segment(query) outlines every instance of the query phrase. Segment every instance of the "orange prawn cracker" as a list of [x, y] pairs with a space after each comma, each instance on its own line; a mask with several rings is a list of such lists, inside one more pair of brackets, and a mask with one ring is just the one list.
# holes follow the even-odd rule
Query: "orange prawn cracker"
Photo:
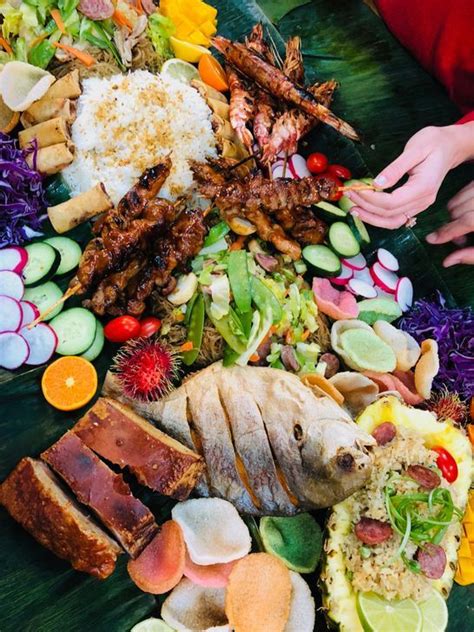
[[237, 632], [283, 632], [289, 617], [292, 592], [292, 585], [289, 571], [285, 564], [277, 558], [266, 553], [255, 553], [247, 556], [237, 562], [230, 576], [226, 594], [225, 609], [231, 628]]
[[153, 594], [164, 594], [176, 586], [183, 576], [185, 561], [185, 544], [181, 529], [175, 521], [169, 520], [162, 525], [160, 531], [137, 558], [128, 562], [127, 569], [131, 578], [138, 587], [145, 592]]

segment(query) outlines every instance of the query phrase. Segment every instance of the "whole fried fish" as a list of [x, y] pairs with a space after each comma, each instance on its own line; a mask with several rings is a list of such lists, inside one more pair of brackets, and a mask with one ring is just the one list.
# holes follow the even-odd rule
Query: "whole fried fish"
[[232, 502], [240, 513], [258, 515], [292, 515], [300, 511], [328, 507], [340, 502], [365, 484], [370, 474], [371, 460], [369, 449], [374, 443], [373, 438], [358, 428], [347, 413], [328, 398], [319, 398], [294, 375], [277, 369], [258, 367], [225, 367], [219, 362], [193, 375], [167, 397], [152, 403], [133, 402], [123, 396], [118, 378], [109, 372], [104, 387], [104, 393], [125, 402], [150, 419], [162, 430], [202, 455], [207, 465], [205, 476], [196, 489], [199, 495], [220, 497]]

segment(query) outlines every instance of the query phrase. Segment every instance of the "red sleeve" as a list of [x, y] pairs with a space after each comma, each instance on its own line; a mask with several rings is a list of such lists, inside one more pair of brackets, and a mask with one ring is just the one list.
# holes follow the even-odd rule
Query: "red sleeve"
[[458, 124], [463, 124], [469, 122], [473, 122], [474, 120], [474, 111], [471, 111], [464, 115], [460, 120], [455, 123]]
[[376, 0], [377, 8], [388, 27], [402, 44], [409, 50], [422, 66], [443, 84], [452, 100], [456, 103], [463, 113], [471, 112], [474, 108], [474, 5], [472, 0]]

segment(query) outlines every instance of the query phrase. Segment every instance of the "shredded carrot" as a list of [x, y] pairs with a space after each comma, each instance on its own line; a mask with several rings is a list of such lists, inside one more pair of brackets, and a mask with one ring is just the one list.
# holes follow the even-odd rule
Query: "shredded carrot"
[[276, 325], [272, 325], [269, 330], [269, 335], [272, 335], [276, 333], [277, 331], [277, 327]]
[[40, 35], [33, 40], [32, 41], [29, 46], [30, 49], [33, 48], [39, 44], [45, 39], [49, 36], [49, 33], [44, 33]]
[[229, 250], [232, 251], [240, 250], [242, 249], [244, 245], [246, 240], [246, 236], [241, 235], [230, 245]]
[[251, 355], [249, 359], [252, 362], [258, 362], [260, 359], [260, 357], [258, 353], [255, 353]]
[[136, 8], [137, 13], [141, 14], [145, 13], [145, 12], [143, 8], [141, 0], [136, 0], [136, 5], [135, 10]]
[[468, 435], [472, 445], [474, 446], [474, 424], [468, 424], [467, 429], [468, 431]]
[[125, 14], [117, 9], [116, 8], [112, 16], [113, 21], [119, 26], [123, 26], [127, 27], [130, 31], [134, 28], [132, 24]]
[[13, 52], [13, 51], [10, 45], [7, 40], [2, 37], [0, 37], [0, 45], [7, 53], [11, 55]]
[[178, 322], [180, 322], [184, 320], [185, 319], [185, 315], [181, 312], [179, 312], [174, 316], [174, 320]]
[[51, 16], [56, 24], [59, 30], [63, 35], [67, 34], [67, 31], [61, 15], [59, 10], [57, 9], [51, 9], [50, 12]]
[[194, 347], [192, 342], [190, 341], [188, 341], [181, 345], [180, 350], [182, 352], [190, 351], [193, 350]]
[[57, 48], [59, 48], [67, 52], [75, 57], [82, 63], [86, 66], [89, 67], [95, 64], [96, 61], [94, 57], [87, 53], [83, 51], [68, 45], [62, 44], [58, 42], [52, 42], [52, 45]]
[[305, 330], [301, 336], [301, 340], [304, 341], [306, 341], [310, 335], [310, 331], [309, 330]]
[[290, 327], [286, 332], [285, 335], [285, 343], [288, 344], [292, 344], [293, 338], [293, 331]]

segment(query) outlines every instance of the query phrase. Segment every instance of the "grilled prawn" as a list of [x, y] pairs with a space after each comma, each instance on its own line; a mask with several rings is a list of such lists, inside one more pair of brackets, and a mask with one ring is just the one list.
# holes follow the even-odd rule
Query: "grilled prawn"
[[253, 80], [262, 88], [269, 92], [278, 99], [282, 99], [301, 110], [335, 128], [342, 134], [353, 140], [359, 140], [359, 136], [351, 126], [331, 112], [328, 108], [318, 102], [312, 94], [303, 88], [294, 84], [282, 71], [268, 63], [258, 55], [238, 42], [233, 42], [221, 36], [216, 36], [212, 41], [215, 48], [226, 58], [227, 62], [236, 68], [242, 73]]
[[253, 145], [254, 141], [253, 136], [247, 124], [253, 117], [255, 109], [254, 99], [250, 93], [246, 88], [235, 70], [229, 67], [226, 70], [230, 93], [229, 112], [230, 122], [239, 139], [251, 154], [253, 154]]
[[294, 36], [287, 41], [286, 46], [286, 54], [283, 66], [283, 72], [290, 80], [299, 85], [304, 85], [304, 66], [301, 51], [301, 40], [298, 36]]

